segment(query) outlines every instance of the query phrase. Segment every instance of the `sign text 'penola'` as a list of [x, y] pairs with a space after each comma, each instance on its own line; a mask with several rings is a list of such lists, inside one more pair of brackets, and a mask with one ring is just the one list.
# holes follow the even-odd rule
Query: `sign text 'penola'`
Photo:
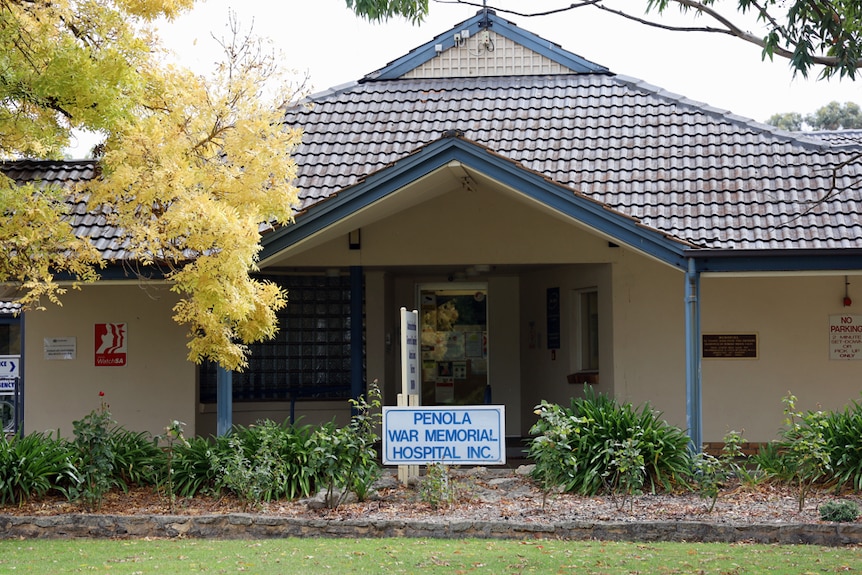
[[416, 465], [437, 463], [479, 465], [505, 464], [505, 406], [383, 407], [383, 463], [387, 465]]

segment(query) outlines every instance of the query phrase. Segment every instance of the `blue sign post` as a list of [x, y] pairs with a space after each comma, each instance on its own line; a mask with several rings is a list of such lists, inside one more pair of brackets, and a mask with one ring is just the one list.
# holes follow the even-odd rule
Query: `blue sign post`
[[383, 407], [383, 464], [388, 465], [425, 465], [437, 463], [460, 465], [505, 465], [505, 406], [484, 406]]

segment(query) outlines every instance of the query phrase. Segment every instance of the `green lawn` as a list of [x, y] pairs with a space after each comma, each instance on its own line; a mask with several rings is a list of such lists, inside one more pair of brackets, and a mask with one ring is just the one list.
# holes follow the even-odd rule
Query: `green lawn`
[[0, 541], [0, 573], [19, 573], [57, 575], [70, 573], [152, 574], [217, 573], [291, 574], [347, 573], [496, 574], [538, 573], [547, 574], [706, 574], [726, 575], [755, 574], [862, 573], [862, 547], [829, 548], [809, 546], [726, 544], [645, 543], [474, 540], [378, 539], [355, 540], [310, 538], [300, 539], [227, 541], [195, 540], [26, 540]]

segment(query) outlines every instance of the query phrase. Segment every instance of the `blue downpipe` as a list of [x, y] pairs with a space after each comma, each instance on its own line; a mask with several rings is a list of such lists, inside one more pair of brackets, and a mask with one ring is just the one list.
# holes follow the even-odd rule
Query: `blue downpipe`
[[690, 447], [694, 453], [699, 453], [703, 445], [702, 428], [702, 420], [700, 342], [700, 307], [699, 302], [700, 276], [696, 269], [694, 259], [688, 259], [688, 270], [685, 276], [686, 288], [685, 309], [686, 373], [686, 419], [690, 441]]
[[219, 365], [217, 368], [217, 436], [223, 436], [229, 433], [232, 426], [232, 371], [228, 371]]

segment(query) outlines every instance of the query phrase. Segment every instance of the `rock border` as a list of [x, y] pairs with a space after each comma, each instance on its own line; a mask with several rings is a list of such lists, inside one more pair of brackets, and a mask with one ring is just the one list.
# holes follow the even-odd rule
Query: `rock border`
[[833, 547], [862, 544], [862, 523], [805, 524], [717, 524], [706, 522], [612, 522], [578, 521], [523, 523], [500, 521], [452, 520], [429, 521], [348, 519], [340, 520], [293, 518], [240, 513], [197, 516], [155, 515], [136, 516], [73, 514], [50, 516], [26, 516], [0, 515], [0, 539], [139, 539], [148, 538], [233, 539], [263, 539], [297, 537], [360, 538], [384, 538], [388, 537], [457, 539], [466, 538], [493, 539], [544, 539], [654, 542], [658, 541], [783, 544], [807, 544]]

